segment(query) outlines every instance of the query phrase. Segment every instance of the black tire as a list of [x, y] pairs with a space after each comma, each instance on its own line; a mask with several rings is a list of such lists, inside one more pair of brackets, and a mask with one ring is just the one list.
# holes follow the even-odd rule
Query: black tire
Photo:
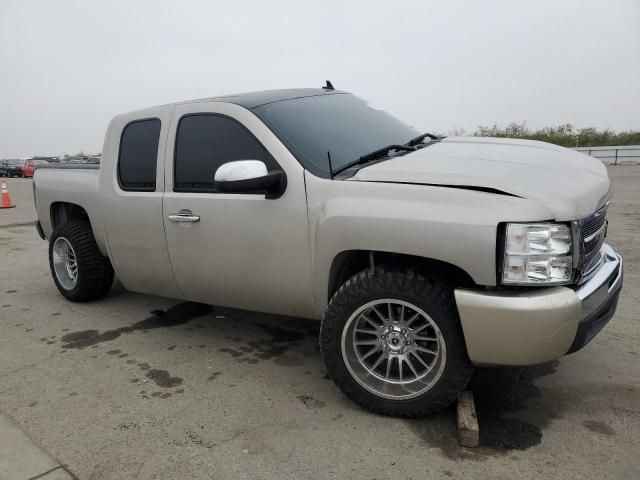
[[[366, 409], [379, 414], [409, 418], [428, 416], [445, 408], [454, 401], [467, 384], [473, 369], [469, 360], [453, 294], [453, 288], [443, 279], [434, 275], [423, 275], [409, 269], [396, 270], [379, 266], [374, 272], [368, 269], [356, 274], [340, 287], [329, 302], [321, 325], [320, 346], [329, 375], [345, 395]], [[373, 300], [391, 298], [408, 302], [420, 308], [429, 315], [439, 328], [446, 345], [445, 366], [437, 382], [425, 393], [411, 399], [388, 399], [377, 395], [364, 388], [349, 372], [342, 354], [341, 338], [349, 317], [360, 307]]]
[[[64, 297], [73, 302], [85, 302], [101, 298], [108, 293], [113, 283], [114, 271], [108, 258], [103, 256], [98, 248], [89, 222], [83, 221], [71, 221], [56, 227], [50, 239], [49, 248], [49, 262], [52, 275], [57, 288]], [[75, 253], [77, 265], [77, 280], [75, 285], [71, 290], [63, 287], [56, 274], [53, 261], [53, 246], [56, 240], [61, 237], [65, 238], [71, 245]]]

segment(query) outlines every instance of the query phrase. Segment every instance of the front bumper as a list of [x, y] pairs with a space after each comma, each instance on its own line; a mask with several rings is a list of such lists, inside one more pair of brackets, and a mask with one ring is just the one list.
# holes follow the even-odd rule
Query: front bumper
[[580, 349], [590, 341], [614, 315], [623, 281], [622, 257], [611, 247], [604, 243], [604, 262], [589, 280], [574, 290], [567, 287], [554, 287], [514, 291], [484, 292], [460, 289], [455, 289], [455, 296], [465, 338], [469, 358], [475, 365], [529, 365], [543, 363]]

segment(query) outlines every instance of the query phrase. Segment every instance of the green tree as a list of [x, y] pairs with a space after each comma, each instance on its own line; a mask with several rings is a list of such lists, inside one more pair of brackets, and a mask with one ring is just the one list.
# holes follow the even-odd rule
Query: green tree
[[595, 128], [584, 128], [577, 130], [572, 124], [565, 124], [553, 127], [545, 127], [540, 129], [532, 130], [527, 127], [525, 122], [519, 123], [511, 123], [503, 128], [495, 124], [491, 127], [481, 126], [474, 132], [473, 136], [499, 137], [538, 140], [566, 147], [588, 147], [622, 145], [640, 145], [640, 131], [628, 131], [616, 132], [609, 129], [599, 130]]

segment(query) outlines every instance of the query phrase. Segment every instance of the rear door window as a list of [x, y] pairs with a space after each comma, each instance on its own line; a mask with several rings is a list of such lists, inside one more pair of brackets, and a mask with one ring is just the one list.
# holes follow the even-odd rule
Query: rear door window
[[156, 177], [157, 157], [161, 123], [159, 119], [155, 118], [136, 121], [128, 124], [124, 129], [121, 137], [118, 164], [118, 179], [121, 189], [129, 191], [155, 191], [156, 185]]

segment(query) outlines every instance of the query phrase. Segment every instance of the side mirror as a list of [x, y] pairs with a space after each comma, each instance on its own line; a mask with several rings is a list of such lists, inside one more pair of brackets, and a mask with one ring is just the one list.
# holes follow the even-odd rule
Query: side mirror
[[215, 173], [214, 184], [215, 189], [221, 192], [230, 193], [264, 193], [267, 199], [274, 199], [280, 197], [284, 192], [286, 188], [286, 177], [282, 171], [278, 171], [268, 172], [266, 165], [262, 161], [252, 160], [241, 160], [222, 164]]

